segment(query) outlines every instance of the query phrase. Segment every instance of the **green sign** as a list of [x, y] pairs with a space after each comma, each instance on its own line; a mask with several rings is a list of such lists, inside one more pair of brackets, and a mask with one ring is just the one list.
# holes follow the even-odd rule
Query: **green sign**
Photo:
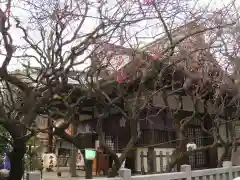
[[85, 149], [85, 159], [90, 160], [94, 160], [96, 156], [96, 150], [94, 149]]

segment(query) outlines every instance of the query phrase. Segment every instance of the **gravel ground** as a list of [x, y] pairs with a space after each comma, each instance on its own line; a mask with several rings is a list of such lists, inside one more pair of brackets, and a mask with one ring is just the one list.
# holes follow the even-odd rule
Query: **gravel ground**
[[[77, 170], [77, 173], [78, 177], [70, 177], [69, 168], [61, 168], [59, 169], [62, 175], [60, 176], [62, 177], [58, 177], [57, 174], [57, 172], [45, 172], [44, 170], [43, 175], [43, 180], [64, 180], [62, 179], [67, 180], [74, 180], [85, 179], [85, 171], [79, 170]], [[97, 177], [93, 175], [93, 179], [104, 179], [104, 177]]]

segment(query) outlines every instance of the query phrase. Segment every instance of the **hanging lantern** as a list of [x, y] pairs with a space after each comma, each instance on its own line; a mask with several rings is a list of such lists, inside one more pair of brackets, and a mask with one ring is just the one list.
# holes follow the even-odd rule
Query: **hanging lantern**
[[43, 160], [43, 166], [44, 168], [52, 170], [55, 166], [56, 168], [57, 162], [57, 156], [55, 154], [51, 153], [46, 153], [48, 154], [44, 154], [42, 158]]
[[191, 143], [188, 143], [186, 147], [187, 149], [187, 151], [191, 151], [196, 149], [197, 147], [197, 145], [193, 142], [189, 142]]

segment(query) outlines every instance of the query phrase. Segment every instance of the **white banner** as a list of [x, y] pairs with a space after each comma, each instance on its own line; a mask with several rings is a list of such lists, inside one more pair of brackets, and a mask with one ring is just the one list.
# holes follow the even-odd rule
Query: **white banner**
[[77, 167], [83, 167], [84, 165], [84, 159], [82, 154], [80, 150], [78, 150], [77, 162], [76, 166], [77, 164]]

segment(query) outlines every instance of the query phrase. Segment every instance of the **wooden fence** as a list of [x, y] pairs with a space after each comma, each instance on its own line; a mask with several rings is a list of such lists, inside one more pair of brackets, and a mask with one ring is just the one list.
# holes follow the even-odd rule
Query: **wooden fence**
[[[143, 151], [141, 151], [140, 156], [141, 170], [141, 174], [152, 173], [161, 173], [165, 172], [166, 169], [168, 164], [173, 160], [172, 157], [173, 150], [172, 152], [159, 151], [158, 153], [154, 150], [149, 150], [145, 155]], [[176, 168], [173, 168], [172, 172], [176, 171]], [[146, 157], [147, 161], [147, 165], [146, 163], [144, 163]], [[145, 167], [146, 166], [148, 167]]]
[[181, 172], [175, 172], [158, 174], [144, 175], [132, 176], [131, 174], [131, 170], [129, 169], [120, 169], [119, 173], [119, 177], [113, 178], [107, 178], [104, 180], [232, 180], [237, 177], [240, 177], [240, 166], [232, 166], [231, 162], [228, 161], [223, 163], [223, 167], [221, 168], [208, 169], [196, 170], [192, 170], [190, 165], [182, 165], [181, 168]]

